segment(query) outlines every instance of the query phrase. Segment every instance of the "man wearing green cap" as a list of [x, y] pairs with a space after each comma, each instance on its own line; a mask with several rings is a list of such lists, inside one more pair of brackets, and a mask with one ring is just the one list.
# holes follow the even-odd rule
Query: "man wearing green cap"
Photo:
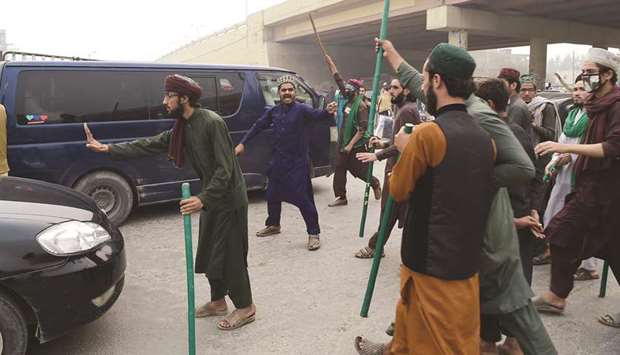
[[[402, 155], [392, 172], [390, 180], [390, 193], [397, 202], [410, 201], [402, 239], [401, 255], [402, 259], [400, 297], [397, 307], [394, 337], [389, 351], [394, 354], [479, 354], [479, 255], [487, 217], [494, 192], [493, 173], [495, 151], [492, 139], [466, 111], [465, 100], [472, 94], [474, 87], [472, 76], [475, 66], [474, 60], [465, 50], [442, 42], [434, 48], [425, 63], [423, 88], [429, 113], [437, 118], [433, 122], [419, 124], [412, 135], [401, 130], [394, 141]], [[468, 189], [460, 189], [459, 180], [468, 181]]]
[[[497, 315], [499, 326], [510, 331], [517, 339], [525, 354], [557, 354], [555, 349], [538, 314], [535, 310], [530, 300], [533, 294], [523, 273], [519, 256], [518, 239], [513, 223], [513, 213], [506, 187], [523, 184], [533, 178], [535, 171], [532, 162], [510, 129], [486, 103], [472, 94], [465, 102], [468, 112], [479, 121], [480, 126], [493, 138], [496, 149], [496, 157], [494, 171], [494, 183], [499, 189], [494, 197], [482, 243], [482, 251], [480, 257], [480, 310], [482, 314]], [[421, 87], [422, 75], [404, 60], [389, 41], [380, 41], [376, 39], [376, 45], [384, 48], [384, 55], [390, 64], [397, 72], [401, 81], [418, 98], [423, 98]]]

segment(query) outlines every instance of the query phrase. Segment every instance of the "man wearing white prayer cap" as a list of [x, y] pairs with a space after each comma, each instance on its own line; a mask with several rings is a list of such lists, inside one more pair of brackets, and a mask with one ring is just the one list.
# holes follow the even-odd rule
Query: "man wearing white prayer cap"
[[[590, 120], [582, 144], [562, 144], [554, 142], [544, 142], [536, 146], [536, 154], [543, 155], [554, 153], [568, 153], [578, 155], [574, 168], [574, 192], [567, 196], [565, 206], [549, 223], [545, 231], [550, 240], [552, 261], [550, 289], [533, 301], [540, 312], [563, 313], [566, 305], [566, 300], [573, 287], [573, 275], [582, 260], [593, 256], [601, 258], [608, 262], [617, 280], [620, 280], [620, 220], [617, 215], [620, 208], [620, 133], [620, 88], [616, 86], [618, 70], [620, 66], [620, 58], [607, 50], [596, 48], [591, 48], [582, 66], [582, 75], [586, 90], [591, 93], [585, 102], [584, 107]], [[620, 313], [606, 315], [598, 319], [603, 324], [620, 328]]]

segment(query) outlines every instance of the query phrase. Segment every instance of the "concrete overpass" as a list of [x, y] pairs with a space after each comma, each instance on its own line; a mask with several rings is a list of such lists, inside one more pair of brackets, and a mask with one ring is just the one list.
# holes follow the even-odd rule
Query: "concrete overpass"
[[[547, 44], [564, 42], [602, 47], [620, 47], [620, 1], [614, 0], [391, 0], [388, 36], [409, 62], [419, 67], [432, 47], [439, 42], [449, 42], [473, 50], [530, 45], [530, 72], [537, 74], [540, 81], [544, 80], [546, 72]], [[371, 77], [374, 66], [374, 54], [371, 41], [378, 34], [384, 1], [374, 0], [289, 0], [283, 3], [248, 16], [246, 22], [200, 39], [163, 56], [160, 61], [181, 62], [255, 64], [283, 67], [295, 70], [316, 86], [325, 88], [333, 85], [313, 36], [308, 14], [312, 14], [323, 41], [345, 77]]]

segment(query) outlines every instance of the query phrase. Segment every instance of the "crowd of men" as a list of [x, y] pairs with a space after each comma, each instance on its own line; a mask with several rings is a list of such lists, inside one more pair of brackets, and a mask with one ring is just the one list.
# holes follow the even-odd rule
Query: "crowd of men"
[[[251, 139], [268, 127], [273, 131], [272, 158], [268, 166], [267, 219], [257, 237], [279, 234], [282, 201], [298, 207], [307, 226], [308, 250], [320, 249], [319, 217], [314, 201], [305, 126], [310, 121], [334, 122], [338, 130], [338, 153], [333, 181], [334, 199], [330, 207], [347, 205], [346, 172], [371, 185], [384, 213], [385, 201], [390, 194], [398, 204], [389, 220], [388, 234], [397, 223], [402, 228], [400, 298], [397, 304], [392, 341], [383, 345], [358, 336], [354, 344], [359, 354], [558, 354], [538, 312], [562, 313], [575, 281], [598, 277], [592, 256], [605, 260], [620, 280], [620, 239], [614, 235], [620, 224], [614, 213], [620, 208], [620, 189], [615, 185], [620, 178], [620, 89], [616, 84], [620, 59], [605, 49], [591, 48], [573, 88], [574, 106], [565, 119], [560, 116], [553, 102], [539, 96], [534, 77], [508, 67], [494, 78], [475, 83], [472, 76], [477, 64], [466, 50], [442, 42], [431, 51], [420, 73], [403, 59], [389, 40], [375, 42], [397, 74], [386, 89], [392, 98], [395, 129], [390, 137], [373, 137], [369, 128], [370, 103], [364, 97], [360, 80], [344, 80], [330, 56], [324, 58], [340, 92], [325, 109], [314, 109], [295, 100], [296, 78], [286, 75], [278, 80], [279, 103], [264, 113], [235, 148], [222, 117], [197, 105], [203, 90], [193, 79], [174, 74], [166, 78], [164, 104], [176, 121], [173, 128], [154, 137], [113, 144], [100, 144], [85, 124], [88, 148], [122, 160], [166, 152], [177, 167], [189, 162], [203, 182], [200, 193], [179, 203], [182, 214], [200, 212], [200, 229], [195, 272], [205, 274], [211, 287], [211, 300], [197, 309], [196, 317], [225, 316], [217, 325], [222, 330], [234, 330], [256, 319], [247, 265], [248, 237], [246, 188], [236, 156], [251, 148]], [[550, 290], [535, 298], [531, 288], [534, 258], [551, 260]], [[378, 179], [367, 174], [369, 163], [387, 159], [382, 190]], [[376, 234], [354, 256], [371, 259], [379, 248]], [[598, 320], [605, 325], [620, 327], [620, 314], [607, 314]], [[406, 133], [402, 128], [407, 122], [416, 125], [412, 133]], [[542, 240], [548, 242], [542, 255], [535, 255]], [[229, 313], [225, 296], [229, 297], [237, 309]], [[427, 111], [422, 114], [415, 102], [423, 102]]]

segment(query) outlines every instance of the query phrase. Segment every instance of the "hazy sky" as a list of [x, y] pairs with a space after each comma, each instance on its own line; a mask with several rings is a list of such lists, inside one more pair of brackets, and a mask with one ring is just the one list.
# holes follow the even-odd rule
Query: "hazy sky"
[[200, 0], [163, 1], [159, 0], [105, 0], [101, 1], [37, 0], [23, 0], [15, 1], [3, 0], [0, 21], [0, 29], [6, 29], [9, 49], [50, 54], [122, 60], [153, 60], [191, 41], [235, 24], [244, 21], [246, 2], [249, 14], [284, 1], [282, 0]]
[[[0, 28], [6, 30], [9, 49], [41, 53], [115, 60], [153, 60], [191, 41], [245, 20], [246, 3], [248, 13], [252, 13], [284, 1], [285, 0], [184, 0], [180, 1], [142, 0], [105, 0], [101, 1], [37, 0], [3, 0]], [[588, 46], [554, 45], [549, 48], [548, 57], [569, 54], [575, 49], [576, 54], [586, 53]], [[515, 50], [516, 53], [529, 53], [529, 47], [522, 47]]]

